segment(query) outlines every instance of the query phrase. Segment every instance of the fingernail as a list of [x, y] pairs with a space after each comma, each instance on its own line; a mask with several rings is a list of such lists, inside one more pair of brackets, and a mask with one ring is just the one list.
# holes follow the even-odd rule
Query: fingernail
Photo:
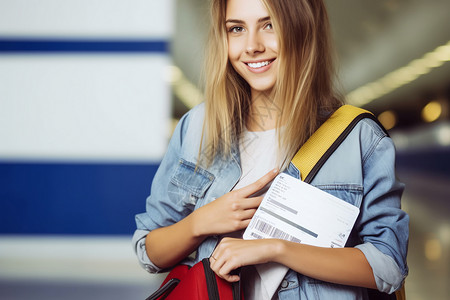
[[279, 172], [278, 168], [276, 168], [271, 171], [274, 173], [278, 173]]

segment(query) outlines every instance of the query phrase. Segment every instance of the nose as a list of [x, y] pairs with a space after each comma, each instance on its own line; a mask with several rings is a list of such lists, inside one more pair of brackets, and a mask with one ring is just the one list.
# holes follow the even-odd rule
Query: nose
[[246, 52], [251, 55], [253, 55], [257, 53], [263, 52], [265, 48], [263, 40], [260, 33], [258, 32], [253, 32], [248, 35], [246, 48]]

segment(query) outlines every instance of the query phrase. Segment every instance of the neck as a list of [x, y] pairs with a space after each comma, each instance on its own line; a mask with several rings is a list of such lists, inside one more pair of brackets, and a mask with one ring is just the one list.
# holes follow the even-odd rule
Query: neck
[[281, 112], [280, 107], [275, 104], [273, 100], [270, 96], [270, 92], [252, 92], [252, 99], [251, 106], [249, 112], [249, 117], [246, 126], [249, 131], [264, 131], [276, 128], [278, 118]]

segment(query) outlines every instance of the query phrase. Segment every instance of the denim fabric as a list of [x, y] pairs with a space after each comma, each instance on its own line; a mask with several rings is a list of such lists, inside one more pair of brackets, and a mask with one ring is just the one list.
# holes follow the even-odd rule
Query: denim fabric
[[[311, 184], [360, 208], [360, 213], [347, 243], [346, 247], [356, 247], [363, 252], [372, 268], [379, 291], [391, 293], [400, 287], [408, 272], [406, 261], [408, 238], [409, 217], [400, 207], [400, 200], [404, 186], [394, 177], [395, 151], [392, 141], [374, 121], [367, 119], [359, 122], [342, 144], [332, 155], [317, 174]], [[233, 144], [231, 157], [227, 159], [216, 159], [209, 168], [196, 168], [205, 105], [201, 104], [190, 111], [178, 123], [165, 155], [152, 183], [151, 194], [147, 199], [146, 213], [136, 215], [137, 228], [133, 238], [134, 248], [143, 267], [150, 272], [164, 272], [149, 260], [145, 252], [145, 237], [151, 230], [178, 222], [194, 210], [208, 203], [230, 191], [238, 181], [241, 173], [238, 146]], [[367, 299], [367, 292], [364, 288], [344, 286], [316, 280], [290, 270], [287, 274], [278, 292], [279, 299]], [[199, 247], [194, 258], [187, 258], [184, 263], [191, 265], [211, 255], [218, 241], [218, 237], [212, 236], [204, 241]], [[284, 172], [300, 179], [299, 170], [291, 163]]]

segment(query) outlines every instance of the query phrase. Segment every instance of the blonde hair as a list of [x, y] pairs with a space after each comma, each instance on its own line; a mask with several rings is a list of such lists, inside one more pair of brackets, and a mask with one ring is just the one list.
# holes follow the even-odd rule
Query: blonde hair
[[[270, 96], [279, 109], [277, 129], [283, 126], [283, 130], [278, 130], [279, 146], [283, 151], [282, 167], [286, 167], [292, 157], [326, 118], [328, 114], [336, 109], [342, 104], [333, 88], [334, 70], [332, 56], [328, 18], [324, 3], [320, 0], [261, 0], [266, 7], [279, 40], [278, 64], [279, 66], [277, 80]], [[203, 129], [203, 149], [200, 153], [209, 165], [217, 156], [224, 157], [230, 155], [232, 143], [236, 142], [247, 121], [250, 107], [250, 87], [228, 62], [228, 46], [225, 25], [227, 0], [211, 0], [211, 16], [212, 24], [209, 36], [205, 64], [205, 119]]]

